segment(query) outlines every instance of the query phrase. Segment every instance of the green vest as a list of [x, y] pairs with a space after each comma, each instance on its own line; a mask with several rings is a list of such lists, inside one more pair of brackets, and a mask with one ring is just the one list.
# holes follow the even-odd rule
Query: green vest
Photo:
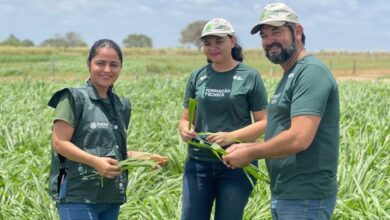
[[[69, 92], [71, 96], [71, 101], [74, 107], [74, 111], [77, 123], [75, 127], [71, 142], [83, 150], [91, 154], [103, 157], [111, 157], [119, 161], [126, 159], [127, 151], [126, 143], [127, 141], [127, 129], [129, 124], [131, 109], [129, 99], [124, 98], [120, 98], [109, 89], [108, 96], [111, 104], [105, 103], [102, 99], [89, 80], [85, 86], [77, 88], [66, 88], [55, 93], [47, 105], [55, 109], [61, 97], [64, 93]], [[51, 195], [56, 202], [106, 203], [124, 203], [126, 200], [127, 172], [123, 172], [114, 179], [103, 178], [103, 184], [100, 176], [87, 177], [97, 173], [95, 169], [87, 165], [72, 161], [65, 158], [52, 151], [52, 155], [49, 182], [49, 191]], [[64, 175], [66, 175], [67, 181], [66, 193], [64, 197], [59, 198], [59, 192], [60, 182]]]
[[319, 199], [334, 196], [337, 192], [337, 174], [339, 139], [339, 96], [337, 84], [329, 69], [320, 61], [310, 54], [297, 62], [288, 72], [284, 73], [282, 80], [280, 81], [268, 106], [267, 122], [267, 126], [265, 134], [265, 140], [268, 140], [282, 132], [290, 128], [292, 117], [300, 115], [315, 115], [321, 117], [321, 120], [317, 132], [310, 146], [304, 151], [282, 158], [267, 159], [266, 164], [270, 175], [272, 196], [281, 199]]
[[[225, 72], [218, 72], [214, 71], [210, 63], [193, 72], [187, 84], [183, 106], [188, 109], [188, 102], [189, 98], [196, 98], [198, 103], [196, 109], [195, 124], [195, 132], [228, 132], [240, 129], [249, 125], [252, 123], [251, 112], [261, 111], [267, 109], [267, 96], [265, 87], [259, 73], [256, 70], [245, 64], [239, 63], [236, 67], [229, 71]], [[189, 157], [205, 161], [216, 162], [220, 160], [210, 151], [189, 145], [188, 152]]]

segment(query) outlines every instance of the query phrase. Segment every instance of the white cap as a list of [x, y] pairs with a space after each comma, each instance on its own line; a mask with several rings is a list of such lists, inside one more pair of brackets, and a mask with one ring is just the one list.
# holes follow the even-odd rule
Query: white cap
[[273, 3], [266, 5], [260, 16], [260, 22], [253, 27], [250, 34], [254, 34], [260, 31], [262, 25], [266, 24], [274, 26], [283, 26], [286, 22], [293, 23], [299, 23], [298, 17], [294, 11], [288, 6], [284, 3]]
[[207, 22], [202, 31], [201, 37], [200, 38], [211, 35], [216, 36], [225, 37], [228, 35], [234, 36], [235, 31], [234, 30], [232, 25], [226, 20], [222, 18], [215, 18]]

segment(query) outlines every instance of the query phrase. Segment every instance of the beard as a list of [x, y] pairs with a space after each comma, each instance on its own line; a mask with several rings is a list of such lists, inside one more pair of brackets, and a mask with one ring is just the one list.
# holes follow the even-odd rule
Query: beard
[[[283, 48], [283, 46], [279, 43], [274, 42], [273, 44], [266, 46], [265, 50], [266, 52], [266, 56], [272, 63], [277, 64], [281, 64], [285, 62], [292, 56], [296, 49], [294, 46], [288, 47], [290, 48]], [[272, 54], [268, 51], [273, 47], [279, 47], [281, 50], [281, 52], [277, 53], [272, 53]]]

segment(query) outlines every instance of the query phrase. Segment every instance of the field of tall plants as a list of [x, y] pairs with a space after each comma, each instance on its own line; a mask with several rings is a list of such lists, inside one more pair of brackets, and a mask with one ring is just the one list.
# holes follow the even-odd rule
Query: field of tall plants
[[[27, 55], [16, 50], [6, 55], [0, 54], [0, 215], [0, 219], [58, 219], [55, 205], [47, 193], [47, 186], [50, 161], [50, 135], [54, 110], [48, 107], [47, 103], [53, 92], [66, 86], [81, 85], [87, 78], [85, 59], [87, 51], [83, 49], [59, 53], [48, 49], [45, 53], [41, 51]], [[169, 50], [157, 50], [144, 54], [125, 51], [125, 60], [122, 74], [115, 87], [117, 93], [131, 98], [133, 111], [128, 134], [128, 148], [132, 149], [159, 153], [169, 158], [169, 165], [161, 169], [135, 168], [129, 171], [128, 202], [123, 205], [120, 212], [120, 219], [180, 219], [182, 170], [186, 159], [186, 146], [180, 139], [177, 129], [177, 125], [182, 109], [181, 105], [185, 84], [191, 70], [204, 63], [203, 57], [194, 51], [180, 51], [180, 55]], [[341, 108], [340, 158], [338, 173], [339, 189], [337, 205], [333, 219], [390, 219], [390, 171], [389, 167], [390, 155], [390, 98], [390, 83], [382, 78], [374, 81], [339, 81]], [[246, 208], [244, 220], [270, 219], [268, 185], [262, 182], [258, 182]], [[257, 67], [264, 75], [267, 92], [271, 96], [279, 78], [269, 76], [267, 71]], [[247, 63], [255, 63], [259, 56], [249, 54]], [[260, 160], [260, 168], [265, 170], [264, 162]], [[268, 64], [267, 68], [273, 67]]]

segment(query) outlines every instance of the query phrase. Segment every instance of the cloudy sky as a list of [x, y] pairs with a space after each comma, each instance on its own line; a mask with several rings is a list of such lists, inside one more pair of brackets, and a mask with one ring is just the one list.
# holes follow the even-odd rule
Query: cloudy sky
[[[37, 44], [58, 34], [63, 35], [67, 32], [76, 32], [90, 45], [96, 40], [102, 38], [110, 38], [121, 44], [122, 40], [130, 34], [144, 34], [152, 38], [154, 47], [158, 48], [179, 47], [180, 32], [190, 23], [199, 20], [209, 20], [215, 17], [221, 17], [230, 21], [237, 32], [241, 45], [245, 48], [258, 48], [260, 40], [258, 35], [253, 36], [249, 33], [251, 28], [258, 21], [261, 9], [267, 4], [275, 1], [262, 0], [113, 0], [0, 0], [0, 41], [5, 40], [11, 33], [21, 40], [28, 39]], [[306, 48], [312, 52], [323, 50], [373, 51], [390, 51], [390, 1], [385, 0], [287, 0], [281, 1], [290, 5], [297, 13], [304, 27], [307, 38]]]

